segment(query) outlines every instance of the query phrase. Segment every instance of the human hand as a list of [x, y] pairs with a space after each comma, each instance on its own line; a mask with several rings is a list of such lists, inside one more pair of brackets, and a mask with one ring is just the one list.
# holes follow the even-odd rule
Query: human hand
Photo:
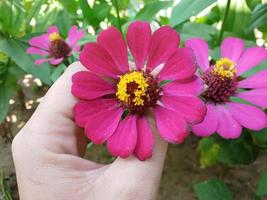
[[[76, 98], [71, 95], [71, 77], [75, 72], [85, 70], [78, 62], [68, 67], [66, 71], [55, 83], [49, 90], [31, 118], [15, 138], [12, 145], [13, 156], [15, 164], [20, 198], [22, 200], [80, 200], [95, 199], [99, 200], [104, 199], [121, 199], [125, 200], [130, 199], [156, 199], [160, 179], [167, 149], [167, 143], [160, 139], [157, 133], [155, 134], [155, 144], [153, 156], [146, 161], [140, 161], [133, 156], [126, 159], [117, 158], [112, 164], [102, 165], [82, 158], [86, 152], [87, 139], [84, 135], [82, 130], [75, 125], [72, 109], [76, 102]], [[153, 126], [154, 134], [156, 131], [155, 125]]]

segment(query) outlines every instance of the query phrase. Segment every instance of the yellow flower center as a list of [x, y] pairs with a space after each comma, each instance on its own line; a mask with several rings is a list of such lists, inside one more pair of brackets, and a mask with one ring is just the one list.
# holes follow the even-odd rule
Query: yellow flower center
[[49, 36], [49, 40], [52, 42], [58, 40], [62, 39], [61, 38], [61, 36], [56, 32], [52, 32], [54, 33], [50, 33]]
[[220, 76], [224, 78], [233, 78], [238, 70], [235, 69], [236, 63], [227, 58], [222, 58], [217, 61], [216, 62], [212, 70], [212, 73]]
[[136, 106], [144, 105], [144, 99], [146, 96], [147, 89], [149, 86], [149, 84], [143, 73], [138, 71], [134, 71], [129, 73], [128, 73], [121, 76], [119, 81], [117, 85], [117, 90], [116, 95], [119, 100], [127, 104], [132, 103]]

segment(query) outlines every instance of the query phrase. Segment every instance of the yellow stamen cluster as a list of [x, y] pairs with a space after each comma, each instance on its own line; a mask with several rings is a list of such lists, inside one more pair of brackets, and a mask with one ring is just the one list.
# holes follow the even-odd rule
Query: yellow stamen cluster
[[[140, 105], [144, 105], [144, 101], [143, 98], [146, 94], [147, 88], [149, 87], [149, 83], [148, 85], [147, 81], [142, 72], [135, 71], [122, 75], [117, 85], [117, 90], [116, 95], [119, 100], [123, 102], [128, 103], [130, 102], [130, 99], [135, 105], [139, 106]], [[130, 98], [130, 94], [127, 93], [127, 85], [130, 83], [136, 83], [137, 85], [137, 87], [134, 92], [134, 97], [132, 100]]]
[[224, 78], [233, 78], [238, 70], [235, 69], [236, 63], [227, 58], [222, 58], [218, 60], [214, 66], [212, 72], [213, 73], [220, 76]]
[[49, 36], [49, 40], [52, 42], [58, 40], [62, 39], [61, 38], [60, 35], [56, 32], [52, 32], [54, 33], [50, 33]]

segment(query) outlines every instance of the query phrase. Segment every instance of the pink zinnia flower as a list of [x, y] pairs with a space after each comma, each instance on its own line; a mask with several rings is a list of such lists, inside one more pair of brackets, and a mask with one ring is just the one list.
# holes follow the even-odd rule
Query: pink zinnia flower
[[53, 65], [57, 65], [62, 62], [65, 58], [80, 50], [80, 46], [78, 45], [78, 41], [84, 36], [84, 32], [80, 30], [78, 30], [77, 26], [72, 26], [69, 31], [68, 33], [68, 37], [66, 40], [61, 37], [59, 33], [58, 28], [55, 26], [51, 26], [50, 28], [49, 26], [47, 33], [41, 35], [36, 37], [31, 38], [28, 43], [32, 46], [27, 49], [27, 53], [32, 54], [36, 54], [40, 55], [45, 56], [45, 58], [37, 59], [35, 62], [36, 65], [40, 65], [45, 62], [48, 62]]
[[[192, 48], [196, 56], [197, 62], [200, 68], [200, 75], [205, 83], [206, 87], [202, 94], [207, 106], [207, 114], [203, 122], [193, 126], [193, 132], [199, 136], [209, 136], [215, 132], [217, 132], [222, 138], [238, 138], [242, 131], [242, 126], [254, 130], [259, 130], [267, 126], [267, 119], [265, 114], [261, 108], [267, 108], [267, 70], [264, 70], [255, 74], [248, 78], [241, 77], [243, 74], [262, 62], [267, 58], [267, 52], [264, 48], [258, 47], [252, 47], [244, 50], [244, 43], [241, 39], [229, 37], [222, 42], [221, 49], [221, 58], [213, 63], [209, 63], [209, 54], [208, 45], [204, 40], [197, 38], [187, 40], [185, 44], [188, 47]], [[242, 99], [251, 103], [252, 104], [245, 104], [232, 101], [232, 97], [237, 97]]]
[[[76, 73], [73, 77], [72, 93], [81, 100], [74, 107], [75, 120], [78, 126], [85, 128], [85, 133], [92, 142], [96, 144], [102, 144], [107, 141], [107, 145], [108, 149], [113, 156], [127, 157], [133, 153], [141, 160], [145, 160], [152, 155], [153, 147], [153, 134], [147, 118], [149, 111], [153, 112], [158, 130], [161, 137], [167, 141], [173, 143], [181, 143], [189, 134], [188, 123], [196, 123], [203, 120], [205, 112], [205, 105], [196, 95], [201, 88], [201, 84], [195, 76], [196, 66], [193, 51], [189, 48], [178, 48], [180, 39], [178, 34], [171, 27], [165, 26], [158, 29], [152, 35], [149, 23], [138, 21], [133, 23], [128, 27], [127, 38], [127, 46], [122, 35], [115, 27], [111, 27], [101, 32], [98, 37], [96, 43], [90, 43], [86, 44], [80, 55], [80, 62], [90, 71], [84, 71]], [[135, 64], [128, 62], [128, 46]], [[172, 82], [167, 84], [165, 80]]]

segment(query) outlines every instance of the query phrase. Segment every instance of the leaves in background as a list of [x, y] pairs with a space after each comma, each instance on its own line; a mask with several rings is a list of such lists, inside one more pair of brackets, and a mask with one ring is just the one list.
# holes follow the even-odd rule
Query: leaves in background
[[255, 144], [260, 147], [266, 150], [267, 150], [267, 128], [264, 129], [258, 132], [252, 132], [251, 134], [253, 138]]
[[253, 144], [252, 140], [251, 135], [243, 131], [241, 137], [237, 139], [231, 140], [224, 139], [217, 135], [214, 135], [210, 137], [201, 139], [199, 145], [201, 156], [200, 160], [202, 165], [200, 166], [205, 167], [214, 165], [218, 161], [222, 163], [231, 165], [234, 164], [244, 164], [244, 165], [252, 163], [257, 158], [258, 154], [258, 150]]
[[24, 16], [25, 12], [24, 8], [22, 4], [22, 1], [18, 0], [13, 0], [11, 1], [7, 0], [4, 0], [0, 1], [0, 11], [1, 9], [0, 16], [0, 30], [4, 32], [6, 32], [10, 34], [15, 35], [19, 34], [21, 28], [23, 24]]
[[55, 68], [54, 69], [51, 76], [51, 80], [54, 82], [59, 78], [66, 68], [66, 66], [65, 65], [61, 63], [60, 65]]
[[212, 179], [210, 180], [205, 181], [195, 184], [194, 187], [194, 191], [196, 192], [199, 199], [200, 200], [233, 200], [232, 195], [226, 184], [222, 181], [217, 179]]
[[[233, 36], [238, 36], [245, 39], [253, 39], [254, 37], [252, 32], [245, 32], [246, 29], [249, 25], [249, 23], [251, 19], [251, 12], [249, 8], [246, 3], [246, 0], [231, 0], [230, 8], [229, 11], [227, 19], [225, 23], [225, 31], [231, 32]], [[221, 15], [221, 19], [223, 19], [224, 14], [225, 16], [225, 12], [227, 1], [225, 0], [218, 0], [218, 4], [220, 11]]]
[[260, 4], [256, 6], [252, 13], [251, 22], [251, 23], [247, 31], [253, 31], [254, 28], [265, 27], [263, 28], [267, 30], [267, 3], [263, 4]]
[[3, 86], [5, 85], [0, 85], [0, 124], [5, 119], [7, 112], [8, 114], [9, 100], [11, 96], [13, 91], [11, 87]]
[[215, 0], [196, 0], [192, 1], [186, 0], [182, 0], [173, 8], [170, 21], [172, 27], [174, 27], [184, 22], [190, 18], [192, 16], [196, 15], [204, 9], [211, 5], [213, 3], [217, 1]]
[[256, 193], [256, 194], [260, 196], [265, 195], [267, 195], [267, 171], [265, 171], [262, 175], [260, 179]]
[[92, 26], [96, 28], [96, 29], [100, 27], [99, 26], [100, 22], [104, 20], [106, 18], [108, 18], [111, 7], [106, 1], [100, 1], [102, 0], [95, 1], [95, 2], [92, 8], [90, 6], [87, 1], [88, 0], [80, 0], [80, 7], [82, 11], [84, 18], [84, 20], [87, 24]]
[[37, 66], [33, 64], [35, 59], [32, 55], [28, 55], [26, 52], [27, 45], [20, 41], [15, 39], [1, 38], [0, 39], [0, 46], [1, 50], [11, 57], [14, 62], [22, 69], [26, 72], [29, 73], [38, 78], [43, 82], [47, 84], [51, 84], [50, 73], [50, 66], [46, 63], [41, 66]]
[[62, 5], [63, 5], [66, 10], [66, 12], [67, 12], [73, 15], [76, 15], [77, 10], [79, 5], [79, 1], [75, 0], [59, 0]]
[[146, 4], [145, 4], [144, 8], [141, 9], [136, 15], [135, 19], [143, 20], [151, 22], [153, 20], [154, 20], [156, 14], [161, 10], [166, 9], [171, 6], [172, 6], [173, 2], [174, 1], [153, 1]]
[[71, 26], [76, 24], [74, 22], [73, 20], [72, 20], [70, 15], [69, 14], [66, 10], [63, 10], [59, 11], [59, 12], [55, 21], [55, 24], [58, 28], [61, 36], [64, 36], [62, 37], [67, 38], [68, 34], [68, 32]]
[[187, 39], [196, 37], [200, 37], [204, 39], [205, 40], [210, 43], [213, 42], [215, 36], [217, 32], [216, 28], [212, 26], [206, 24], [202, 24], [198, 23], [186, 22], [182, 27], [180, 31], [181, 31], [181, 39], [183, 42]]

